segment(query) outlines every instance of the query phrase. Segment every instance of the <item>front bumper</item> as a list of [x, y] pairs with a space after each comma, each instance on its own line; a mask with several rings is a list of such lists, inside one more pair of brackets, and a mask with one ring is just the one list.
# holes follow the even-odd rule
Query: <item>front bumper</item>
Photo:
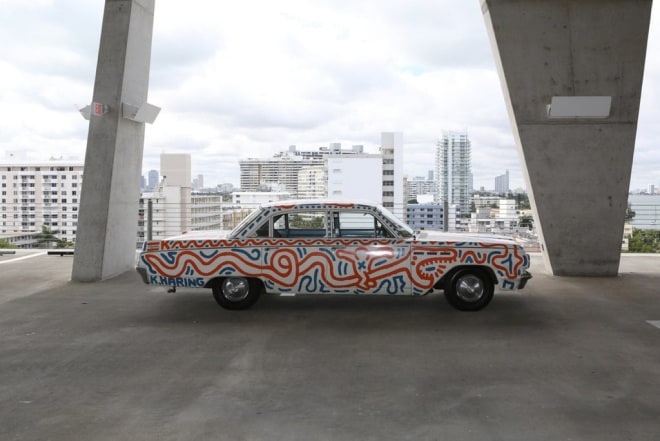
[[526, 285], [529, 279], [531, 279], [533, 276], [527, 271], [525, 271], [522, 275], [520, 283], [518, 287], [518, 289], [523, 289]]
[[145, 284], [149, 284], [149, 281], [146, 268], [140, 267], [139, 266], [135, 268], [137, 272], [140, 276]]

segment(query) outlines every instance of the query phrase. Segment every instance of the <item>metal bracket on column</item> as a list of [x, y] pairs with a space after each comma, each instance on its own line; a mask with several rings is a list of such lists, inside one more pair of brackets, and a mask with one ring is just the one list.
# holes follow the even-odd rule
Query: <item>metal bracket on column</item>
[[122, 103], [122, 117], [136, 122], [153, 124], [159, 113], [161, 108], [148, 103], [144, 103], [140, 106], [124, 103]]

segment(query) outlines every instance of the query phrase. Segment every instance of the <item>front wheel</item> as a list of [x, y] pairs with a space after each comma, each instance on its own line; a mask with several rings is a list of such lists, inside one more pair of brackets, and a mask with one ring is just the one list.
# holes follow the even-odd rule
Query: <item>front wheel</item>
[[492, 280], [483, 270], [477, 269], [465, 269], [456, 272], [451, 278], [444, 291], [446, 298], [451, 305], [457, 309], [464, 311], [476, 311], [482, 309], [489, 304], [492, 299], [494, 292], [494, 285]]
[[212, 290], [214, 298], [219, 305], [226, 309], [233, 310], [237, 310], [246, 309], [253, 305], [258, 299], [263, 289], [261, 282], [257, 279], [253, 279], [240, 277], [228, 277], [223, 279], [220, 283], [213, 286]]

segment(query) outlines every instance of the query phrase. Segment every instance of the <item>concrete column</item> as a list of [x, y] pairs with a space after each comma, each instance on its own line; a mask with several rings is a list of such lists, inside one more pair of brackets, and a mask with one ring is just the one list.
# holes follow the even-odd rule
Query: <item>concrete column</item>
[[[579, 276], [615, 276], [618, 270], [637, 124], [652, 0], [482, 0], [482, 8], [489, 33], [533, 208], [547, 267], [556, 275]], [[547, 107], [554, 97], [586, 97], [570, 99], [567, 113], [549, 116]], [[589, 104], [593, 97], [611, 97], [611, 104], [606, 115], [596, 115], [605, 105], [593, 112]], [[551, 114], [561, 110], [557, 102]]]
[[114, 276], [134, 267], [137, 231], [137, 219], [140, 191], [139, 187], [144, 143], [144, 124], [122, 118], [122, 103], [139, 106], [147, 101], [154, 9], [154, 0], [106, 0], [93, 98], [93, 102], [107, 105], [106, 114], [91, 116], [86, 154], [72, 279], [76, 281], [96, 281]]

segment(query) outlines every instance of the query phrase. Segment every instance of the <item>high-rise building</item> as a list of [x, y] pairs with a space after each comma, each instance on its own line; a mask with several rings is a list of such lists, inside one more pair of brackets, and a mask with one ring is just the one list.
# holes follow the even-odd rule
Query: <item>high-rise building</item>
[[204, 177], [202, 174], [198, 174], [196, 178], [194, 178], [192, 182], [192, 186], [193, 190], [199, 190], [203, 188], [204, 188]]
[[506, 170], [505, 174], [495, 177], [495, 183], [494, 190], [495, 188], [495, 193], [500, 194], [506, 194], [510, 192], [509, 183], [509, 172], [510, 171]]
[[436, 191], [435, 202], [447, 202], [451, 205], [459, 204], [461, 213], [470, 213], [471, 175], [471, 144], [468, 138], [467, 132], [460, 132], [444, 131], [441, 139], [437, 144], [435, 161]]
[[403, 134], [400, 132], [381, 132], [381, 149], [383, 169], [382, 170], [382, 205], [387, 208], [401, 220], [405, 220], [405, 208], [406, 202], [404, 198], [403, 156]]
[[159, 178], [159, 174], [158, 170], [150, 170], [148, 173], [147, 190], [152, 191], [158, 186]]
[[[45, 226], [58, 233], [54, 235], [59, 239], [75, 242], [78, 219], [78, 210], [83, 178], [83, 164], [78, 162], [55, 160], [40, 162], [13, 162], [0, 165], [0, 233], [8, 235], [24, 233], [38, 233]], [[17, 245], [29, 247], [33, 244], [25, 242]]]

